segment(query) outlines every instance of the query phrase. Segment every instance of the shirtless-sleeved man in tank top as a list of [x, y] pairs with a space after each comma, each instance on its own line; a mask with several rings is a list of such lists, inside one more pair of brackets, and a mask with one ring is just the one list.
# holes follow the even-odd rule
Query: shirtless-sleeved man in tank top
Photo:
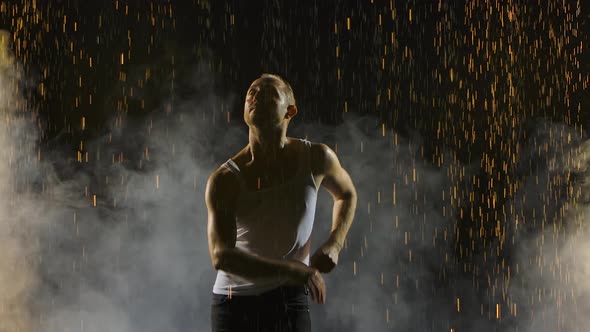
[[[321, 273], [328, 273], [334, 269], [355, 213], [357, 197], [356, 190], [350, 177], [340, 164], [336, 154], [327, 145], [286, 136], [288, 125], [297, 112], [294, 95], [290, 85], [278, 75], [264, 74], [250, 85], [246, 95], [244, 107], [244, 120], [249, 128], [249, 144], [210, 175], [206, 189], [206, 202], [208, 210], [208, 241], [211, 260], [217, 274], [212, 296], [211, 319], [212, 331], [310, 331], [308, 295], [319, 305], [326, 302], [326, 287]], [[310, 258], [310, 238], [313, 226], [317, 194], [320, 185], [329, 191], [334, 201], [331, 233]]]

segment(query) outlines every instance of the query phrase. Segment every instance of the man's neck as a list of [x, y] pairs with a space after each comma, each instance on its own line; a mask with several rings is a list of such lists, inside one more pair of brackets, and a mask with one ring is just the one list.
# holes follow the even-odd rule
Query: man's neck
[[252, 159], [251, 163], [258, 166], [256, 167], [266, 168], [275, 166], [283, 159], [288, 139], [286, 136], [286, 130], [279, 129], [272, 132], [268, 132], [264, 133], [254, 128], [250, 128], [249, 133], [249, 147], [248, 151], [250, 154]]

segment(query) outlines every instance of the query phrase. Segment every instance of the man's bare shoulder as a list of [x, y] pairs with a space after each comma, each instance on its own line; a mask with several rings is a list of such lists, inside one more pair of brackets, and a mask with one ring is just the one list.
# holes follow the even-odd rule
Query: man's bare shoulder
[[310, 150], [311, 154], [311, 160], [313, 173], [316, 175], [324, 175], [327, 168], [335, 163], [339, 164], [338, 159], [335, 152], [327, 145], [323, 143], [317, 142], [311, 142], [311, 146]]
[[216, 197], [226, 196], [236, 192], [239, 185], [238, 179], [235, 173], [234, 173], [225, 166], [221, 165], [214, 171], [210, 175], [207, 182], [207, 191], [208, 195], [212, 195]]
[[[228, 182], [231, 184], [235, 184], [231, 182], [237, 183], [237, 178], [236, 174], [226, 167], [224, 163], [217, 168], [210, 176], [209, 178], [223, 183]], [[241, 150], [231, 157], [231, 160], [239, 167], [243, 164], [244, 160], [244, 156], [248, 146], [244, 146]]]

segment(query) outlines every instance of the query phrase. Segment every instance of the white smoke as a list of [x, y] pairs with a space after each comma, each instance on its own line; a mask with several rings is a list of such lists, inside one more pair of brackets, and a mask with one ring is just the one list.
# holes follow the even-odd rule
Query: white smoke
[[22, 71], [10, 50], [10, 34], [0, 29], [0, 196], [0, 288], [0, 331], [30, 331], [32, 318], [29, 306], [31, 292], [36, 286], [38, 279], [35, 270], [38, 260], [38, 238], [37, 227], [39, 220], [41, 206], [36, 205], [30, 186], [37, 176], [38, 158], [36, 147], [37, 135], [34, 112], [31, 111], [21, 93], [23, 82]]
[[[0, 110], [2, 114], [0, 128], [0, 216], [0, 331], [114, 331], [119, 332], [209, 330], [209, 300], [215, 274], [208, 256], [204, 188], [209, 173], [247, 144], [247, 134], [240, 118], [229, 124], [222, 106], [225, 100], [207, 89], [214, 77], [196, 79], [202, 97], [172, 103], [172, 111], [154, 115], [152, 119], [119, 123], [108, 136], [85, 143], [92, 160], [78, 171], [69, 168], [72, 162], [57, 151], [43, 157], [36, 146], [39, 134], [34, 114], [20, 91], [24, 79], [9, 51], [7, 33], [1, 33], [0, 38]], [[327, 304], [312, 306], [313, 327], [320, 331], [403, 330], [424, 330], [449, 329], [462, 324], [490, 331], [498, 325], [481, 317], [460, 317], [456, 310], [456, 292], [478, 297], [470, 280], [448, 280], [457, 276], [452, 260], [456, 209], [441, 193], [449, 194], [453, 182], [449, 175], [464, 169], [467, 180], [480, 166], [461, 165], [448, 153], [440, 168], [431, 167], [419, 152], [426, 143], [418, 136], [405, 138], [392, 131], [382, 132], [375, 118], [347, 115], [343, 125], [333, 127], [292, 123], [288, 135], [331, 144], [355, 183], [359, 196], [356, 217], [336, 270], [327, 276]], [[542, 137], [554, 150], [544, 166], [523, 177], [522, 186], [510, 203], [514, 204], [509, 225], [518, 217], [523, 231], [510, 230], [520, 269], [514, 272], [508, 293], [516, 305], [516, 322], [502, 326], [504, 331], [520, 327], [526, 331], [583, 330], [590, 322], [589, 285], [590, 232], [584, 224], [588, 200], [590, 144], [582, 142], [577, 130], [561, 126], [554, 131], [566, 135]], [[565, 204], [548, 204], [539, 195], [546, 194], [550, 178], [569, 176], [560, 186], [572, 192], [565, 200], [570, 206], [562, 221], [549, 219], [542, 231], [522, 221], [545, 208], [546, 214], [557, 213]], [[312, 251], [325, 239], [331, 224], [332, 200], [327, 192], [321, 188], [316, 217]], [[523, 170], [531, 170], [527, 161], [546, 162], [533, 155], [524, 158]], [[529, 146], [524, 152], [536, 153], [538, 146]]]
[[526, 154], [523, 158], [523, 169], [528, 169], [529, 174], [523, 177], [522, 186], [513, 200], [515, 213], [511, 216], [513, 225], [515, 219], [519, 221], [519, 227], [513, 226], [515, 261], [518, 265], [518, 270], [514, 271], [509, 293], [513, 300], [516, 316], [522, 331], [585, 331], [590, 323], [590, 231], [587, 224], [590, 213], [589, 187], [590, 181], [589, 163], [590, 151], [590, 141], [584, 139], [581, 130], [564, 125], [540, 121], [535, 124], [536, 129], [525, 148]]

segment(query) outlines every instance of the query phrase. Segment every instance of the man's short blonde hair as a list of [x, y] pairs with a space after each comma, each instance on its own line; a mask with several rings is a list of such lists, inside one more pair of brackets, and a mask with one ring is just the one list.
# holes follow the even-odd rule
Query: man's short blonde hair
[[260, 76], [260, 78], [271, 78], [276, 79], [283, 83], [285, 86], [284, 92], [286, 93], [289, 105], [296, 105], [296, 102], [292, 88], [288, 82], [280, 76], [275, 74], [265, 73]]

